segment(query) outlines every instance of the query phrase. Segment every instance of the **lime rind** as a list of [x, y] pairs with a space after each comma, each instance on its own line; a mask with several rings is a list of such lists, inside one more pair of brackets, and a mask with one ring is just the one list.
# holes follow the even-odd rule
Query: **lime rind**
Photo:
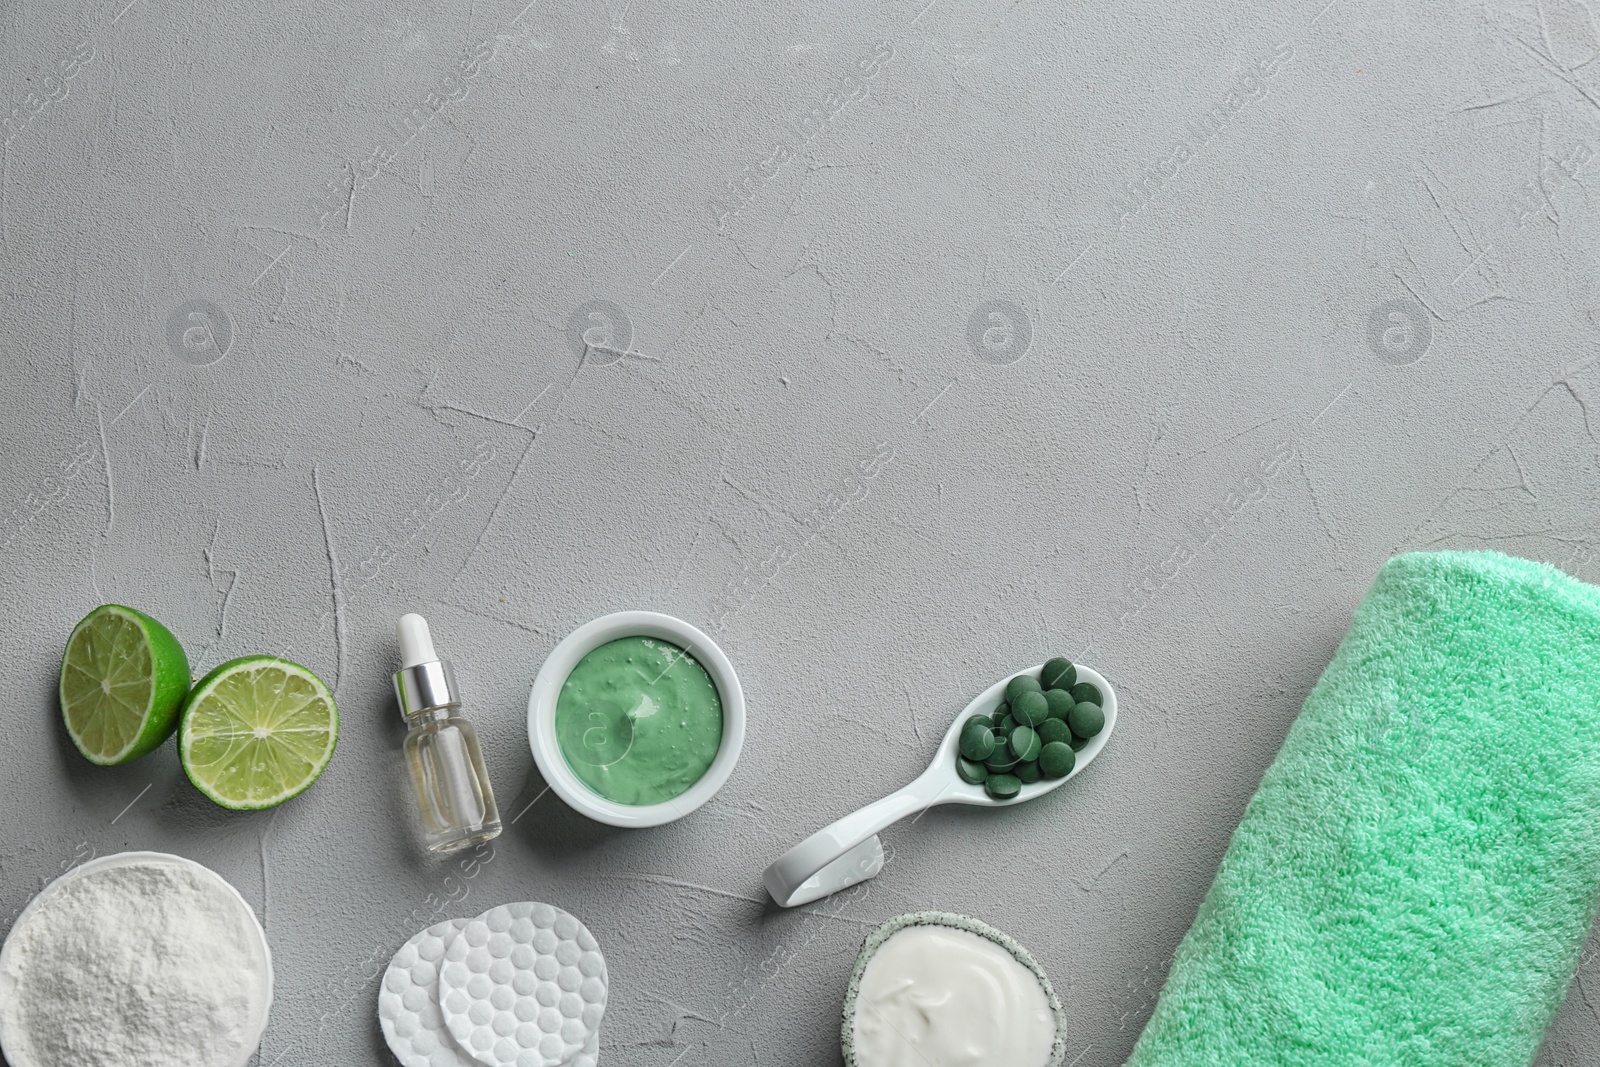
[[270, 656], [248, 656], [226, 662], [213, 670], [195, 686], [185, 706], [179, 739], [180, 759], [191, 782], [217, 804], [237, 811], [271, 808], [300, 794], [318, 778], [331, 759], [338, 737], [338, 715], [331, 692], [312, 671], [296, 663]]
[[67, 735], [85, 758], [98, 765], [116, 765], [141, 757], [164, 742], [178, 724], [178, 711], [189, 688], [189, 665], [180, 643], [163, 624], [148, 615], [123, 605], [105, 604], [88, 613], [74, 628], [63, 655], [58, 694]]

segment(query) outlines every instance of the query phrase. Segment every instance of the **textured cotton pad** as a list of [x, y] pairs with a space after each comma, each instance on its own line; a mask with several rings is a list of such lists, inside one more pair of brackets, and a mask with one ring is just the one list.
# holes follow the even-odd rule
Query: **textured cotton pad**
[[380, 1026], [390, 1048], [402, 1067], [475, 1067], [475, 1059], [460, 1050], [445, 1024], [438, 1003], [438, 971], [448, 944], [471, 920], [461, 918], [438, 923], [418, 933], [396, 952], [384, 975], [378, 998], [378, 1010]]
[[596, 1029], [591, 1034], [580, 1052], [567, 1062], [566, 1067], [597, 1067], [599, 1042], [599, 1033]]
[[584, 1052], [597, 1033], [607, 998], [607, 970], [595, 939], [577, 918], [548, 904], [521, 902], [494, 908], [468, 923], [448, 946], [440, 976], [440, 1005], [447, 1026], [459, 1046], [488, 1067], [560, 1067]]
[[1595, 914], [1600, 866], [1600, 590], [1546, 566], [1493, 553], [1419, 553], [1397, 557], [1384, 566], [1250, 803], [1191, 929], [1177, 951], [1164, 991], [1127, 1067], [1527, 1067], [1562, 1002]]

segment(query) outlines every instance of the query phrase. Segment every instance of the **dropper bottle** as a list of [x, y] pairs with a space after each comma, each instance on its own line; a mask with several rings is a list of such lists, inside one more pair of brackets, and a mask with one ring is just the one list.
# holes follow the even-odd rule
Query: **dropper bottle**
[[403, 746], [418, 801], [425, 844], [433, 852], [452, 852], [499, 836], [502, 826], [473, 726], [459, 715], [460, 702], [451, 665], [436, 656], [427, 621], [417, 613], [409, 613], [400, 618], [397, 630], [403, 668], [393, 677], [397, 701], [409, 731]]

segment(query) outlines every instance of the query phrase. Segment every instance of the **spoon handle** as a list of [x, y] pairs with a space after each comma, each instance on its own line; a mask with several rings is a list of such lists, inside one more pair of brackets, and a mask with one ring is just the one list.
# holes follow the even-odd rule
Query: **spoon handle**
[[882, 870], [884, 854], [876, 833], [900, 819], [939, 803], [948, 790], [944, 777], [930, 770], [905, 787], [834, 822], [795, 846], [767, 868], [762, 878], [769, 893], [780, 906], [791, 907], [810, 902], [871, 878]]

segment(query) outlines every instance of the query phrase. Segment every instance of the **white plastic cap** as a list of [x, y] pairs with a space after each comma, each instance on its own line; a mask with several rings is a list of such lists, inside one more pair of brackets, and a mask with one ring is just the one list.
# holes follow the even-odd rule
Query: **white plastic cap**
[[400, 648], [403, 669], [438, 660], [427, 622], [419, 613], [408, 613], [401, 617], [398, 624], [398, 640]]

